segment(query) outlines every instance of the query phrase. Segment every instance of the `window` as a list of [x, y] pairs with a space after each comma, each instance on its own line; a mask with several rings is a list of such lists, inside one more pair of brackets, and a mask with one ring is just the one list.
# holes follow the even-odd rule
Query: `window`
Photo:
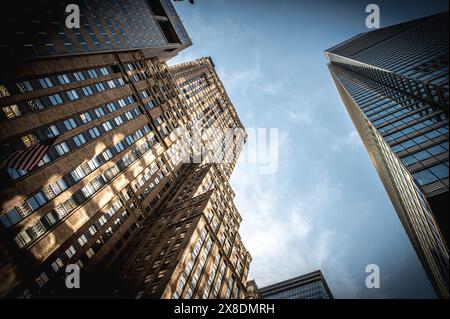
[[133, 117], [132, 113], [129, 111], [125, 113], [126, 118], [129, 120], [131, 120]]
[[434, 182], [440, 179], [447, 178], [449, 175], [448, 161], [447, 163], [442, 163], [421, 171], [414, 173], [413, 174], [413, 175], [415, 179], [421, 186], [429, 184]]
[[22, 136], [21, 139], [23, 143], [26, 147], [30, 147], [31, 145], [37, 141], [37, 139], [35, 135], [33, 134], [27, 134], [29, 135]]
[[77, 92], [75, 91], [77, 90], [70, 90], [66, 92], [68, 96], [71, 101], [79, 99], [79, 96]]
[[96, 89], [100, 92], [105, 91], [105, 87], [104, 87], [103, 83], [99, 83], [95, 84]]
[[82, 235], [78, 238], [78, 242], [80, 245], [81, 246], [82, 246], [87, 243], [88, 240], [86, 236], [84, 234]]
[[68, 78], [67, 74], [61, 74], [63, 75], [58, 75], [57, 78], [61, 85], [67, 84], [70, 83], [70, 79]]
[[88, 122], [92, 121], [92, 118], [89, 113], [84, 113], [80, 115], [80, 117], [84, 124], [88, 123]]
[[84, 171], [80, 166], [73, 171], [72, 170], [71, 175], [75, 182], [79, 181], [81, 179], [86, 175]]
[[50, 162], [51, 161], [49, 156], [47, 155], [49, 154], [45, 154], [42, 159], [41, 159], [37, 165], [39, 166], [37, 167], [40, 167]]
[[53, 262], [51, 266], [52, 266], [53, 270], [56, 272], [61, 268], [63, 267], [63, 263], [60, 258], [58, 258], [54, 261], [56, 262]]
[[108, 80], [110, 81], [107, 81], [108, 86], [111, 88], [115, 88], [116, 87], [116, 83], [112, 80]]
[[118, 99], [118, 102], [121, 108], [122, 107], [126, 106], [126, 103], [124, 99], [120, 99], [119, 101]]
[[38, 192], [27, 199], [26, 201], [30, 208], [34, 211], [36, 210], [47, 202], [47, 201], [42, 192]]
[[69, 152], [70, 150], [65, 141], [61, 143], [56, 145], [55, 148], [55, 149], [60, 156], [61, 156]]
[[117, 109], [115, 104], [113, 103], [109, 103], [108, 105], [107, 103], [107, 107], [110, 113], [111, 112], [112, 112], [116, 110]]
[[15, 240], [16, 244], [21, 248], [25, 246], [30, 242], [33, 240], [29, 236], [26, 231], [23, 231], [17, 235], [14, 240]]
[[97, 117], [99, 118], [103, 116], [105, 116], [105, 112], [102, 107], [100, 107], [94, 110], [94, 111]]
[[94, 93], [91, 87], [89, 86], [84, 86], [86, 87], [82, 87], [82, 90], [85, 96], [89, 96], [93, 94]]
[[97, 73], [93, 68], [92, 70], [88, 70], [87, 72], [90, 78], [94, 78], [98, 77]]
[[7, 118], [13, 118], [21, 115], [22, 114], [19, 109], [17, 105], [15, 103], [14, 105], [10, 105], [8, 106], [2, 107], [2, 109]]
[[89, 259], [92, 258], [92, 257], [95, 253], [93, 249], [91, 248], [90, 248], [86, 251], [86, 255]]
[[49, 99], [52, 105], [57, 105], [63, 103], [63, 101], [59, 94], [54, 94], [49, 96]]
[[56, 125], [51, 125], [45, 129], [46, 134], [48, 138], [54, 137], [59, 135], [60, 133]]
[[119, 142], [115, 145], [115, 147], [117, 152], [119, 153], [124, 150], [124, 147], [121, 141]]
[[72, 244], [65, 252], [68, 258], [70, 258], [75, 255], [76, 251], [74, 247], [73, 246]]
[[22, 93], [31, 92], [34, 90], [30, 82], [26, 80], [27, 81], [20, 82], [16, 84], [19, 89]]
[[83, 134], [79, 134], [79, 135], [73, 137], [74, 141], [77, 146], [80, 146], [86, 143], [86, 140]]
[[94, 139], [99, 136], [100, 136], [100, 133], [97, 127], [95, 127], [91, 129], [90, 128], [89, 132], [92, 138]]
[[85, 77], [83, 73], [79, 71], [80, 72], [74, 72], [73, 74], [76, 80], [76, 81], [80, 81], [85, 80]]
[[38, 276], [35, 280], [36, 283], [40, 288], [44, 286], [49, 280], [49, 278], [45, 272], [44, 272]]
[[109, 150], [104, 151], [102, 154], [104, 158], [106, 161], [112, 158], [113, 156], [112, 152], [108, 149]]
[[118, 116], [114, 118], [115, 123], [119, 126], [119, 125], [123, 124], [123, 118], [122, 120], [121, 116]]
[[63, 122], [67, 130], [69, 131], [77, 127], [77, 125], [74, 119], [72, 118], [68, 119], [63, 121]]
[[50, 187], [54, 194], [57, 195], [59, 194], [66, 189], [67, 189], [67, 186], [63, 179], [59, 179], [58, 181], [50, 185]]
[[104, 129], [105, 129], [106, 132], [111, 130], [113, 128], [111, 123], [109, 122], [111, 121], [107, 121], [102, 124]]
[[5, 227], [8, 228], [21, 220], [21, 218], [19, 214], [16, 209], [16, 207], [8, 212], [0, 215], [0, 220]]
[[30, 107], [33, 111], [39, 110], [44, 108], [44, 106], [39, 98], [28, 101], [28, 103]]
[[110, 74], [108, 69], [105, 67], [103, 67], [99, 69], [101, 74], [104, 75], [108, 75]]
[[46, 77], [44, 78], [42, 78], [38, 79], [38, 81], [43, 89], [51, 87], [53, 87], [53, 84], [51, 80], [49, 79], [51, 78]]

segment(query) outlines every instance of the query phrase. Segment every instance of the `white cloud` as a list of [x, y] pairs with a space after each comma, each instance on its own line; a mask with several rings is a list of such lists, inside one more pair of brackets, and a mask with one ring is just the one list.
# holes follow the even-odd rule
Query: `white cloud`
[[307, 109], [303, 110], [289, 110], [288, 114], [291, 121], [295, 123], [296, 124], [308, 124], [312, 123], [313, 118], [310, 109]]
[[354, 147], [358, 147], [362, 146], [362, 142], [360, 137], [357, 131], [356, 130], [352, 130], [351, 132], [346, 135], [342, 138], [337, 140], [335, 144], [332, 146], [333, 150], [338, 151], [344, 149], [342, 148]]
[[[332, 244], [336, 241], [338, 234], [325, 220], [329, 217], [329, 213], [341, 199], [342, 193], [339, 184], [331, 183], [325, 170], [318, 174], [316, 184], [312, 185], [308, 192], [297, 194], [295, 189], [290, 189], [288, 184], [294, 181], [283, 180], [280, 175], [269, 176], [258, 174], [257, 167], [244, 162], [240, 161], [232, 176], [232, 185], [236, 193], [236, 205], [243, 218], [240, 231], [243, 241], [253, 258], [250, 271], [249, 278], [255, 278], [260, 287], [314, 270], [337, 268], [336, 272], [339, 276], [338, 284], [353, 288], [354, 284], [350, 275], [346, 273], [345, 268], [338, 262], [342, 253], [333, 249]], [[285, 146], [290, 144], [289, 136], [285, 134], [280, 143], [280, 148], [286, 150]], [[285, 196], [284, 192], [290, 192], [289, 197], [296, 199], [291, 202], [283, 202]], [[289, 156], [288, 150], [284, 156]]]

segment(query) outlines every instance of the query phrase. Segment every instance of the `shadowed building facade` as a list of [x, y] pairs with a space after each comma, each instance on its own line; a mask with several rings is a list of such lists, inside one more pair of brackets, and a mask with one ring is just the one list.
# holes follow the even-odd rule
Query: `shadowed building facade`
[[[64, 0], [51, 3], [44, 0], [29, 1], [25, 0], [19, 0], [12, 3], [0, 13], [1, 21], [0, 56], [8, 61], [29, 58], [78, 54], [136, 49], [140, 49], [145, 57], [151, 57], [158, 56], [160, 60], [166, 60], [191, 45], [191, 41], [170, 0], [106, 0], [102, 1], [84, 0]], [[70, 15], [64, 11], [69, 3], [78, 5], [80, 15], [79, 28], [66, 28], [66, 18]]]
[[[163, 62], [188, 45], [190, 41], [169, 1], [84, 1], [79, 3], [82, 16], [81, 37], [67, 29], [63, 29], [70, 42], [61, 41], [62, 33], [48, 30], [48, 38], [31, 33], [42, 29], [28, 27], [29, 15], [35, 14], [25, 6], [24, 39], [8, 33], [14, 28], [2, 29], [1, 53], [10, 57], [3, 61], [0, 82], [1, 133], [0, 152], [2, 160], [17, 150], [25, 150], [35, 143], [52, 137], [56, 140], [36, 167], [30, 171], [1, 167], [0, 297], [82, 297], [86, 296], [135, 297], [172, 297], [182, 272], [190, 279], [200, 267], [196, 262], [190, 272], [182, 270], [180, 260], [187, 263], [187, 256], [195, 250], [198, 238], [203, 238], [200, 257], [206, 259], [201, 269], [211, 274], [213, 268], [219, 275], [210, 287], [211, 294], [204, 294], [208, 283], [199, 277], [199, 288], [189, 281], [197, 296], [241, 296], [251, 258], [243, 246], [237, 233], [240, 217], [232, 202], [233, 194], [227, 182], [246, 137], [241, 123], [216, 74], [210, 57], [191, 62], [209, 72], [205, 76], [214, 81], [204, 90], [216, 92], [207, 96], [196, 93], [197, 103], [188, 105], [177, 81], [182, 79]], [[229, 138], [226, 149], [233, 154], [227, 165], [209, 163], [210, 148], [202, 157], [202, 146], [186, 144], [185, 137], [197, 135], [192, 128], [242, 128]], [[149, 288], [150, 277], [137, 277], [133, 287], [122, 287], [121, 283], [131, 266], [124, 263], [124, 256], [139, 256], [148, 245], [158, 246], [165, 259], [145, 259], [145, 276], [150, 275], [148, 268], [158, 270]], [[65, 266], [76, 263], [81, 270], [82, 289], [67, 290], [64, 283]], [[40, 9], [50, 14], [42, 15], [36, 26], [51, 27], [63, 22], [59, 5]], [[145, 236], [156, 232], [174, 240], [171, 254], [160, 237]], [[152, 294], [156, 281], [160, 292], [163, 282], [171, 293]], [[225, 101], [212, 110], [204, 108], [217, 100]], [[175, 227], [175, 223], [183, 224], [184, 234]], [[20, 15], [8, 17], [19, 23]], [[182, 194], [187, 202], [179, 206]], [[200, 145], [207, 144], [207, 139], [200, 139]], [[164, 269], [167, 277], [158, 277]], [[210, 191], [199, 195], [206, 186]], [[34, 49], [22, 48], [31, 43]], [[45, 48], [52, 43], [54, 48]]]
[[333, 299], [333, 296], [321, 271], [319, 270], [268, 286], [260, 288], [260, 293], [263, 299]]
[[330, 72], [350, 116], [362, 140], [419, 258], [438, 295], [448, 298], [449, 265], [448, 246], [448, 196], [449, 192], [448, 143], [448, 107], [449, 99], [448, 64], [448, 12], [361, 34], [327, 50], [326, 55], [330, 61], [328, 65]]

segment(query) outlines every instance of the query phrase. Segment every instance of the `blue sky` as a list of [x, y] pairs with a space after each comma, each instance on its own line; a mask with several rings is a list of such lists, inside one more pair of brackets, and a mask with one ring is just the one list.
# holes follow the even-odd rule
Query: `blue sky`
[[[170, 62], [172, 64], [210, 55], [244, 126], [251, 128], [278, 128], [279, 134], [278, 169], [275, 174], [262, 175], [256, 164], [249, 164], [242, 156], [231, 179], [236, 194], [235, 203], [243, 218], [240, 231], [245, 245], [253, 256], [249, 278], [254, 278], [260, 287], [317, 269], [322, 270], [336, 298], [436, 298], [433, 291], [363, 146], [339, 97], [327, 69], [324, 50], [365, 30], [365, 6], [373, 1], [330, 1], [196, 0], [193, 5], [186, 1], [173, 2], [194, 44]], [[448, 10], [448, 1], [383, 1], [374, 2], [381, 7], [381, 27]], [[365, 266], [376, 263], [380, 268], [380, 289], [366, 289], [365, 284]]]

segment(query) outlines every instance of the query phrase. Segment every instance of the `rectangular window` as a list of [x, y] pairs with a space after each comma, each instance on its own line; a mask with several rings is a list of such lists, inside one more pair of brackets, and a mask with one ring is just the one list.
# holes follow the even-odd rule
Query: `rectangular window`
[[70, 90], [66, 92], [68, 96], [71, 101], [79, 99], [79, 96], [77, 92], [75, 91], [77, 90]]
[[103, 117], [101, 116], [105, 116], [105, 112], [102, 107], [100, 107], [94, 110], [94, 111], [98, 118]]
[[118, 116], [114, 118], [114, 120], [118, 126], [122, 124], [123, 124], [123, 120], [122, 120], [121, 116]]
[[46, 77], [38, 79], [38, 81], [43, 89], [51, 87], [53, 87], [53, 84], [50, 78]]
[[77, 146], [80, 146], [86, 143], [86, 140], [83, 134], [79, 134], [79, 135], [73, 137], [74, 141]]
[[61, 85], [67, 84], [70, 83], [70, 80], [68, 76], [66, 75], [68, 74], [61, 74], [63, 75], [58, 75], [57, 78]]
[[77, 127], [77, 125], [74, 119], [72, 118], [68, 119], [63, 121], [63, 122], [67, 130], [69, 131]]
[[86, 175], [82, 168], [80, 166], [73, 171], [72, 170], [71, 175], [75, 182], [79, 181], [81, 179]]
[[108, 105], [107, 103], [107, 107], [110, 113], [111, 112], [112, 112], [116, 110], [117, 109], [115, 104], [113, 103], [109, 103]]
[[68, 258], [70, 258], [75, 255], [76, 251], [74, 247], [73, 246], [72, 244], [65, 252]]
[[99, 136], [100, 136], [100, 133], [97, 127], [95, 127], [91, 129], [90, 128], [89, 132], [92, 138], [94, 139]]
[[89, 113], [84, 113], [80, 115], [80, 117], [84, 124], [88, 123], [88, 122], [92, 121], [92, 118]]
[[89, 96], [93, 94], [94, 93], [91, 87], [89, 86], [84, 86], [86, 87], [82, 87], [82, 90], [85, 96]]
[[59, 135], [60, 133], [56, 125], [51, 125], [45, 129], [46, 134], [48, 138], [54, 137]]
[[111, 130], [113, 128], [111, 123], [109, 122], [111, 121], [107, 121], [102, 124], [104, 129], [106, 132]]
[[73, 74], [76, 80], [76, 81], [80, 81], [85, 80], [85, 77], [83, 73], [79, 71], [80, 72], [74, 72]]
[[56, 145], [55, 148], [58, 154], [61, 156], [69, 152], [70, 150], [66, 143], [64, 142], [61, 143]]
[[59, 94], [54, 94], [49, 96], [49, 99], [52, 105], [58, 105], [62, 103], [63, 103], [63, 101]]
[[19, 109], [17, 105], [15, 103], [14, 105], [10, 105], [8, 106], [2, 107], [2, 109], [4, 113], [7, 118], [13, 118], [21, 115], [22, 114]]
[[28, 81], [24, 81], [16, 84], [19, 89], [22, 93], [31, 92], [34, 90], [30, 82]]

